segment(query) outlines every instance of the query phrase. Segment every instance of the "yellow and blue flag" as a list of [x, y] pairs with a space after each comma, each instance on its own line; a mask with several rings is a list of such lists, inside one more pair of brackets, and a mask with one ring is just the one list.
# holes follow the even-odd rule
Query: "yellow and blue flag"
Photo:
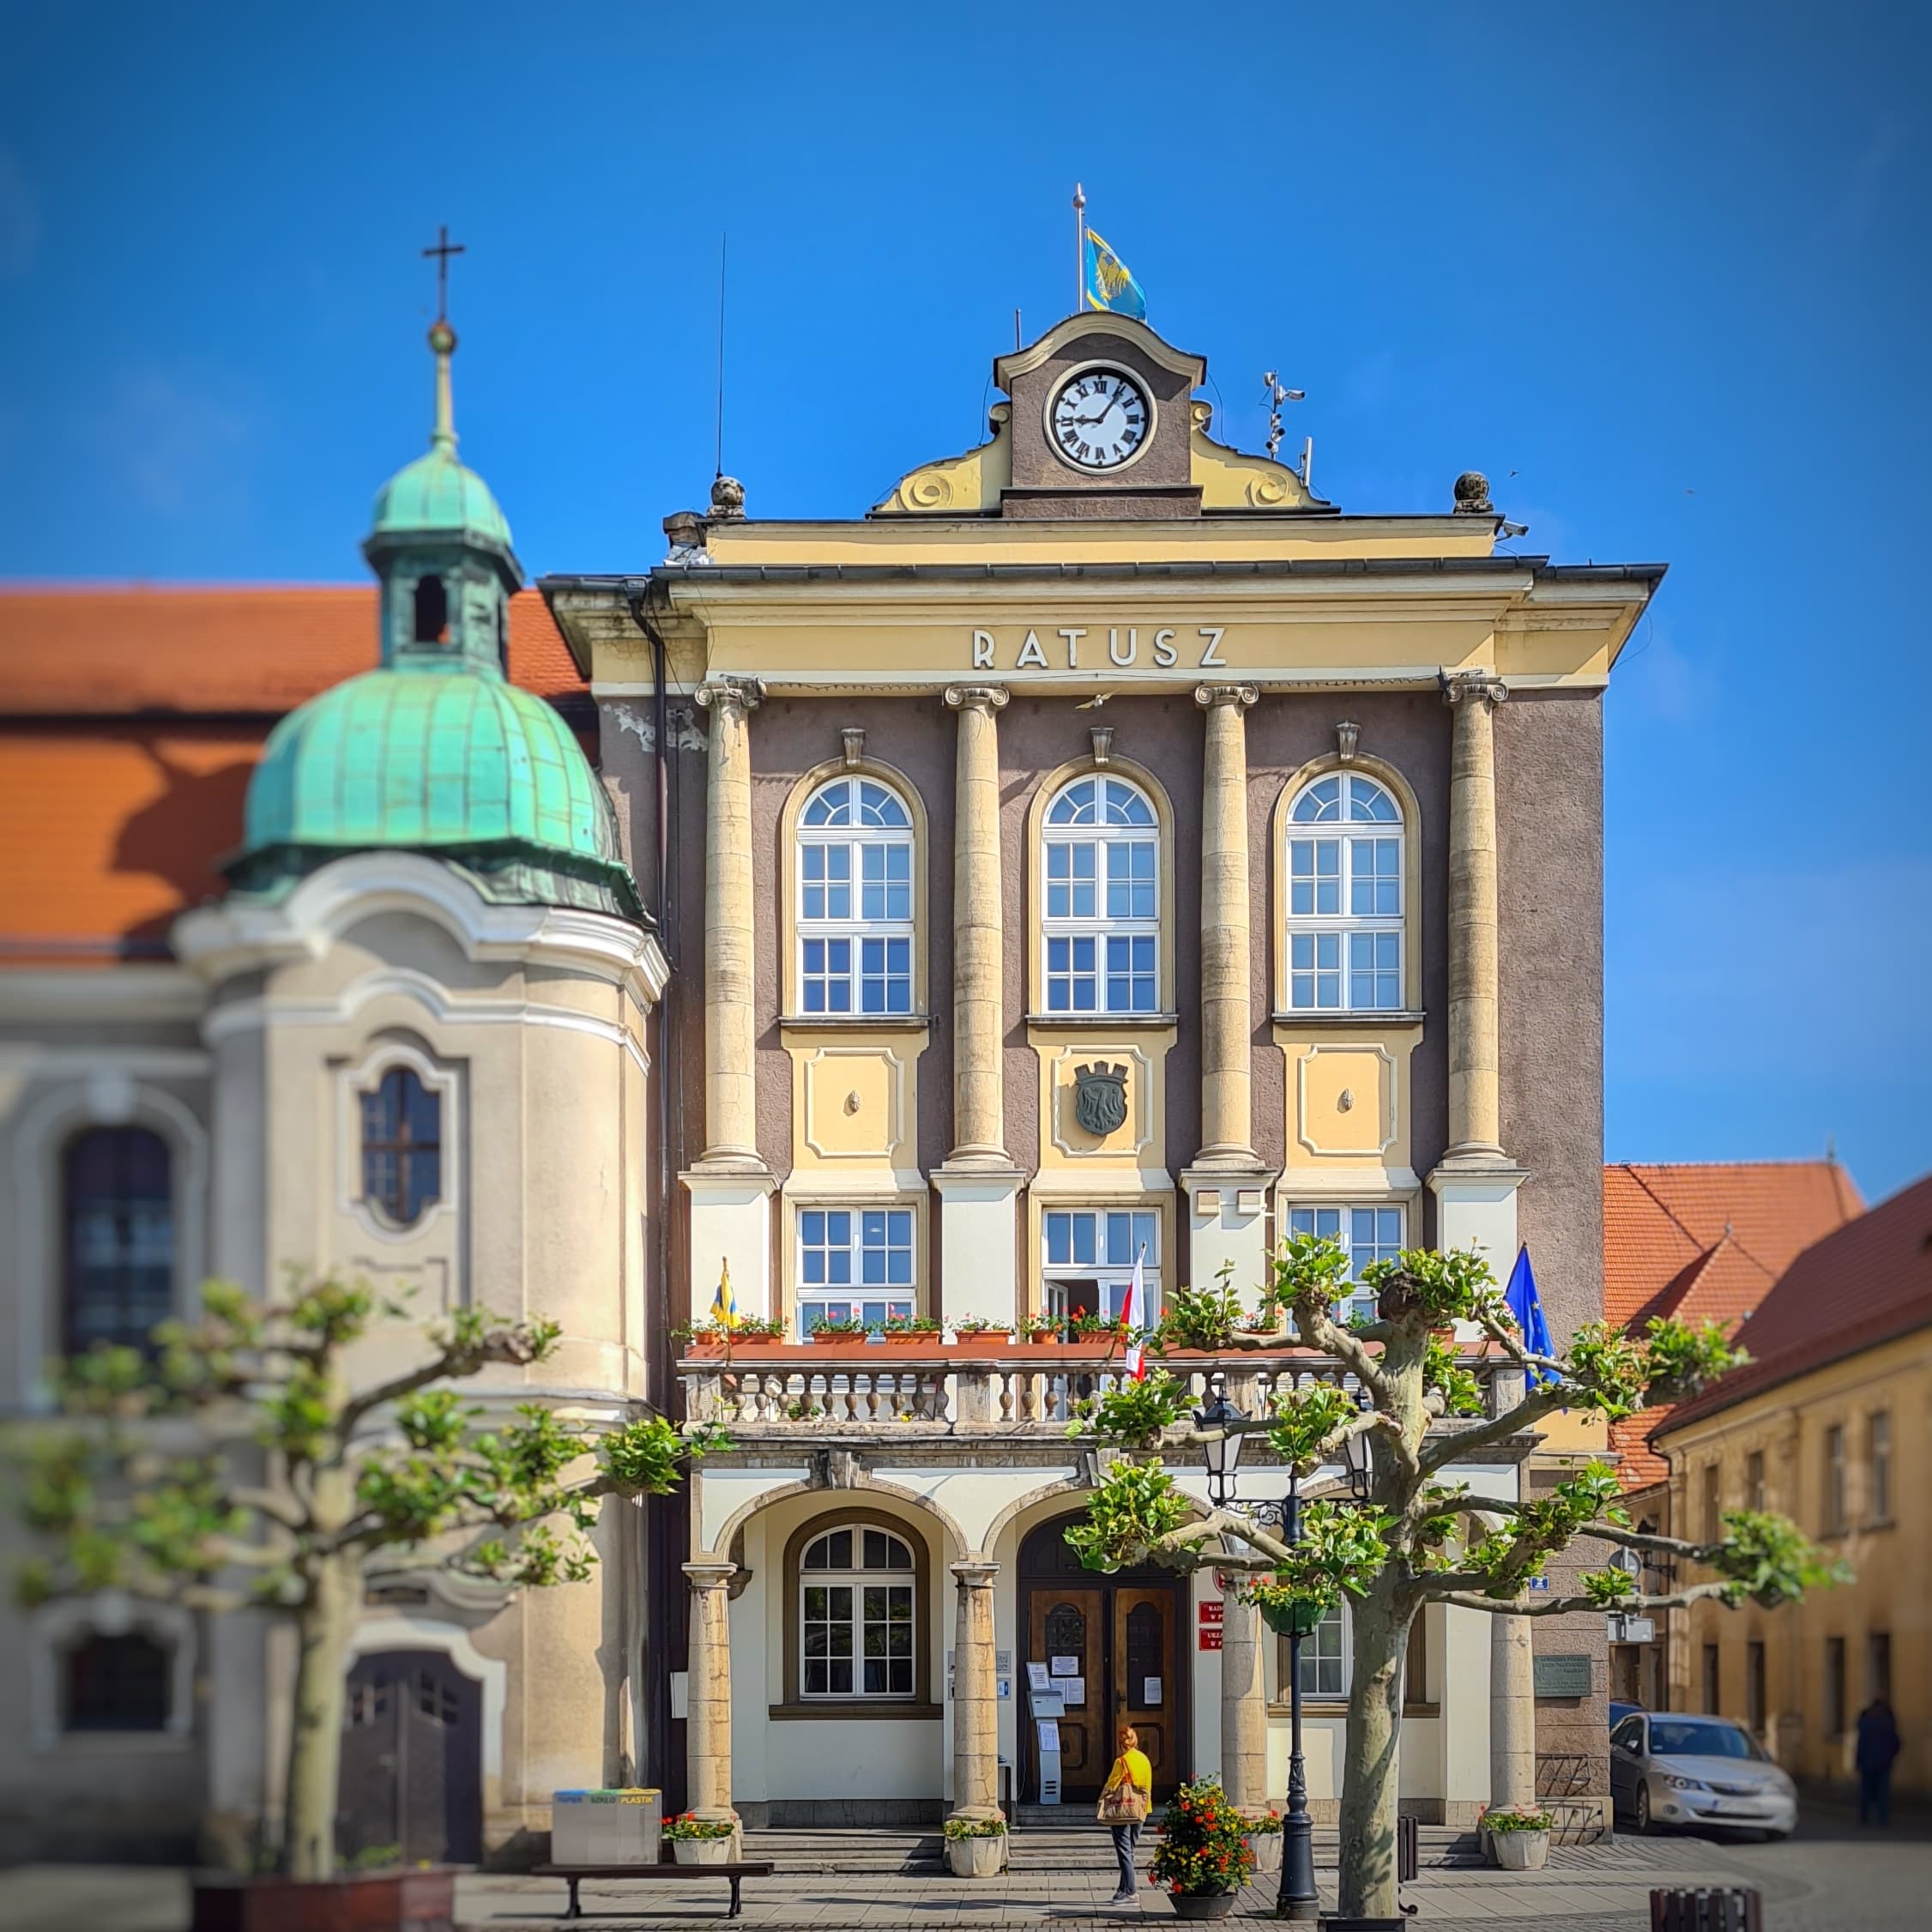
[[1124, 263], [1091, 227], [1085, 230], [1084, 294], [1090, 308], [1123, 314], [1144, 321], [1147, 311], [1144, 292]]
[[728, 1272], [728, 1259], [721, 1262], [721, 1277], [715, 1290], [710, 1313], [713, 1319], [728, 1329], [734, 1329], [740, 1319]]

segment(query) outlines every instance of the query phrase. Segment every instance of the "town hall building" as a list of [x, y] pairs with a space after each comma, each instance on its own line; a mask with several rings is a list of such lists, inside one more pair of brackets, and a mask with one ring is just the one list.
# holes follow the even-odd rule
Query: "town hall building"
[[[1287, 1781], [1286, 1655], [1214, 1573], [1080, 1571], [1062, 1538], [1093, 1466], [1073, 1407], [1123, 1369], [1108, 1335], [1138, 1269], [1148, 1301], [1226, 1273], [1253, 1303], [1279, 1239], [1332, 1235], [1359, 1267], [1407, 1245], [1480, 1245], [1501, 1275], [1527, 1241], [1558, 1337], [1602, 1313], [1602, 696], [1662, 571], [1509, 554], [1481, 476], [1445, 479], [1440, 514], [1344, 513], [1293, 468], [1215, 439], [1203, 360], [1123, 316], [1085, 314], [997, 359], [987, 441], [919, 467], [848, 522], [763, 520], [755, 476], [666, 520], [667, 560], [527, 589], [495, 499], [456, 459], [444, 346], [432, 454], [385, 491], [366, 552], [381, 583], [377, 667], [330, 685], [252, 747], [222, 893], [138, 949], [64, 960], [45, 921], [0, 980], [15, 1221], [11, 1400], [30, 1410], [45, 1354], [183, 1302], [208, 1269], [266, 1288], [283, 1263], [345, 1267], [564, 1322], [565, 1354], [538, 1392], [591, 1414], [679, 1412], [732, 1436], [677, 1495], [608, 1512], [600, 1579], [510, 1603], [371, 1592], [362, 1657], [428, 1657], [477, 1733], [464, 1847], [543, 1831], [553, 1788], [636, 1781], [760, 1826], [934, 1822], [951, 1809], [1092, 1797], [1120, 1722], [1136, 1724], [1161, 1784], [1214, 1771], [1242, 1802], [1280, 1802]], [[1536, 1790], [1595, 1820], [1606, 1794], [1602, 1620], [1513, 1621], [1432, 1605], [1408, 1655], [1400, 1784], [1405, 1809], [1448, 1825]], [[272, 1751], [246, 1744], [251, 1683], [278, 1667], [272, 1633], [182, 1624], [150, 1632], [182, 1763], [177, 1811], [272, 1811]], [[1311, 1797], [1332, 1815], [1350, 1664], [1345, 1609], [1302, 1645]], [[1604, 1440], [1578, 1416], [1454, 1470], [1479, 1495], [1530, 1496]], [[75, 1668], [11, 1665], [6, 1706], [39, 1703], [41, 1788], [67, 1777]], [[1248, 1410], [1335, 1363], [1265, 1351], [1175, 1365]], [[75, 1220], [93, 1187], [107, 1289], [101, 1317]], [[1243, 1499], [1278, 1500], [1286, 1474], [1258, 1448], [1241, 1465]], [[51, 1659], [105, 1639], [81, 1622], [26, 1633]], [[1030, 1709], [1043, 1675], [1062, 1712], [1047, 1732]], [[722, 1308], [741, 1326], [673, 1337]]]

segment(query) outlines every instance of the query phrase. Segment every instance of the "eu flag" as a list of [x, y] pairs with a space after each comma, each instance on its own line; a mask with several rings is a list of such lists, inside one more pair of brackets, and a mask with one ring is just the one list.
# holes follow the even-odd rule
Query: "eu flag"
[[1094, 309], [1124, 314], [1138, 320], [1144, 320], [1147, 312], [1144, 292], [1123, 262], [1090, 227], [1084, 231], [1085, 251], [1084, 293], [1088, 305]]
[[[1553, 1343], [1525, 1244], [1520, 1248], [1505, 1292], [1505, 1300], [1528, 1351], [1535, 1355], [1554, 1355]], [[1531, 1386], [1541, 1381], [1558, 1380], [1554, 1372], [1531, 1368], [1527, 1379]]]

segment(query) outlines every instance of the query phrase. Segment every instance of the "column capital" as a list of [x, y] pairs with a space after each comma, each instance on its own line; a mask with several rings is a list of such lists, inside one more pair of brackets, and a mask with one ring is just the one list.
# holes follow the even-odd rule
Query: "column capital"
[[695, 1591], [704, 1591], [725, 1589], [737, 1572], [738, 1565], [728, 1561], [698, 1561], [684, 1563], [682, 1569]]
[[764, 681], [758, 678], [736, 675], [721, 675], [704, 680], [694, 691], [695, 701], [701, 708], [715, 709], [721, 717], [735, 715], [740, 720], [764, 702], [767, 691]]
[[1001, 1566], [989, 1559], [977, 1558], [956, 1562], [948, 1567], [962, 1588], [990, 1590], [997, 1580]]
[[1194, 687], [1193, 698], [1197, 705], [1205, 709], [1228, 706], [1238, 707], [1242, 711], [1258, 703], [1259, 694], [1258, 685], [1242, 683], [1205, 683]]
[[944, 699], [948, 707], [957, 709], [981, 709], [990, 715], [1006, 706], [1010, 700], [1010, 693], [1006, 687], [995, 685], [957, 685], [945, 687]]
[[1452, 706], [1472, 698], [1483, 700], [1493, 707], [1505, 701], [1508, 695], [1507, 685], [1493, 673], [1479, 669], [1453, 673], [1442, 673], [1440, 680], [1443, 702]]

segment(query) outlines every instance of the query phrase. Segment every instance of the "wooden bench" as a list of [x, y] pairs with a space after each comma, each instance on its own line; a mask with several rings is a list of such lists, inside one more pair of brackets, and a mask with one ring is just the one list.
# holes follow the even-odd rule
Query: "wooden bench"
[[691, 1881], [708, 1877], [728, 1879], [730, 1887], [729, 1919], [741, 1916], [740, 1883], [744, 1878], [770, 1876], [776, 1868], [771, 1862], [742, 1862], [717, 1864], [665, 1863], [597, 1866], [571, 1866], [540, 1865], [532, 1868], [532, 1875], [562, 1878], [569, 1887], [569, 1898], [565, 1919], [581, 1917], [578, 1887], [584, 1880], [652, 1882]]

